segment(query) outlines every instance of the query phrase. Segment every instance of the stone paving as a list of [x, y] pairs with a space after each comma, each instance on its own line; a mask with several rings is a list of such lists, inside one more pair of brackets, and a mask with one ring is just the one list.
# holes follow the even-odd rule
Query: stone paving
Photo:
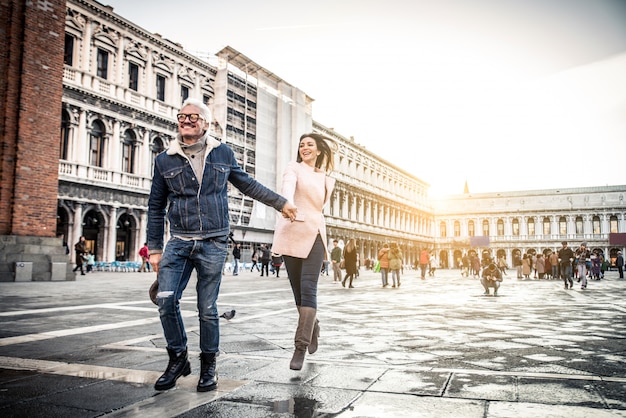
[[203, 394], [195, 391], [199, 370], [198, 327], [193, 283], [181, 301], [189, 338], [192, 374], [179, 380], [176, 389], [158, 393], [152, 386], [168, 362], [156, 307], [147, 298], [147, 288], [154, 278], [153, 273], [99, 272], [77, 277], [77, 282], [0, 283], [0, 414], [4, 417], [95, 417], [99, 416], [230, 417], [604, 417], [626, 416], [626, 282], [610, 271], [603, 281], [590, 281], [588, 290], [564, 290], [560, 280], [518, 280], [510, 271], [497, 297], [485, 296], [477, 279], [461, 277], [458, 270], [442, 270], [422, 281], [416, 271], [405, 271], [400, 288], [381, 288], [379, 275], [364, 269], [351, 290], [323, 275], [320, 280], [318, 313], [322, 328], [318, 353], [308, 355], [302, 372], [288, 369], [297, 317], [286, 275], [267, 278], [251, 272], [224, 276], [219, 303], [219, 311], [237, 310], [234, 320], [221, 319], [221, 354], [218, 359], [219, 390]]

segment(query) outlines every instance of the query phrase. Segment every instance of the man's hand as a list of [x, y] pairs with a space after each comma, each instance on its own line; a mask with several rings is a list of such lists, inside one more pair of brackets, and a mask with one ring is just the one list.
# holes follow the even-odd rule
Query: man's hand
[[289, 219], [290, 221], [294, 221], [296, 217], [297, 211], [297, 207], [287, 201], [281, 210], [281, 212], [283, 217]]
[[158, 273], [159, 269], [159, 266], [162, 255], [161, 253], [154, 253], [156, 254], [151, 254], [149, 257], [149, 261], [152, 268], [155, 273]]

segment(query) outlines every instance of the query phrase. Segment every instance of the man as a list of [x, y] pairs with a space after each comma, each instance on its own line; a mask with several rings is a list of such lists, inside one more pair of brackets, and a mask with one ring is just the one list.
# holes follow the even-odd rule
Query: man
[[549, 259], [551, 267], [552, 278], [554, 279], [558, 279], [559, 261], [557, 252], [555, 251], [550, 254]]
[[577, 250], [575, 254], [576, 258], [578, 261], [577, 265], [578, 275], [578, 281], [581, 281], [581, 290], [586, 289], [587, 285], [587, 262], [590, 262], [591, 258], [591, 252], [587, 248], [587, 243], [583, 242]]
[[331, 251], [331, 259], [334, 276], [334, 281], [341, 281], [342, 272], [340, 266], [342, 255], [342, 249], [338, 246], [338, 242], [335, 238], [333, 241], [333, 248]]
[[75, 259], [76, 265], [72, 272], [76, 272], [80, 268], [81, 275], [85, 275], [84, 268], [83, 270], [83, 265], [87, 251], [86, 248], [85, 236], [81, 236], [78, 242], [74, 245], [75, 253]]
[[[281, 211], [284, 217], [295, 220], [296, 207], [252, 178], [239, 166], [231, 149], [207, 133], [212, 120], [211, 111], [201, 100], [188, 99], [177, 116], [179, 135], [170, 144], [169, 149], [156, 157], [151, 191], [148, 203], [148, 243], [150, 254], [150, 263], [157, 274], [158, 288], [156, 300], [167, 345], [169, 362], [165, 371], [155, 384], [155, 390], [165, 390], [174, 387], [178, 378], [192, 373], [188, 358], [187, 339], [179, 303], [193, 270], [197, 272], [197, 308], [199, 312], [200, 354], [201, 367], [197, 391], [204, 392], [217, 389], [216, 356], [219, 351], [219, 318], [216, 304], [226, 257], [229, 232], [228, 181], [247, 196]], [[164, 249], [165, 215], [169, 219], [170, 239]]]
[[624, 265], [624, 259], [621, 251], [618, 251], [615, 263], [618, 269], [619, 274], [619, 278], [622, 279], [624, 278], [624, 273], [623, 269]]
[[568, 247], [568, 243], [566, 241], [562, 241], [562, 247], [558, 253], [558, 258], [561, 274], [561, 278], [563, 279], [566, 291], [568, 288], [568, 282], [569, 284], [569, 289], [573, 289], [572, 268], [572, 263], [574, 259], [574, 254], [572, 250]]
[[234, 268], [233, 275], [238, 275], [239, 271], [239, 266], [240, 262], [241, 254], [240, 244], [238, 242], [234, 247], [232, 252], [234, 260]]
[[139, 250], [139, 255], [142, 259], [142, 263], [139, 271], [142, 272], [148, 272], [149, 268], [149, 249], [147, 243], [144, 243], [143, 247]]
[[261, 248], [261, 276], [264, 276], [264, 274], [269, 277], [269, 266], [271, 259], [271, 252], [267, 244], [263, 244]]
[[426, 271], [428, 267], [428, 265], [430, 261], [430, 256], [428, 250], [424, 248], [425, 249], [422, 249], [420, 253], [419, 260], [421, 275], [421, 280], [425, 280]]
[[485, 290], [484, 295], [490, 295], [489, 287], [494, 289], [493, 296], [496, 296], [502, 280], [502, 275], [501, 271], [497, 268], [496, 264], [492, 262], [485, 267], [482, 272], [482, 276], [480, 280], [482, 285]]

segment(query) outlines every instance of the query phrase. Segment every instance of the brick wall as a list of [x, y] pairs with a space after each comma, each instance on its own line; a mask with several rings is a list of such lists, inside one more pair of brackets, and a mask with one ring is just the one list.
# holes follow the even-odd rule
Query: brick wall
[[62, 90], [64, 34], [66, 7], [65, 0], [0, 0], [0, 74], [7, 74], [6, 80], [0, 80], [0, 225], [0, 235], [54, 237], [56, 230], [60, 122]]

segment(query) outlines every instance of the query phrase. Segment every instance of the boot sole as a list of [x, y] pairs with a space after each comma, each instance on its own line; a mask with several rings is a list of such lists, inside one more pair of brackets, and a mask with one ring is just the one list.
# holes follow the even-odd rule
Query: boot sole
[[197, 392], [207, 392], [212, 391], [217, 389], [218, 385], [217, 381], [215, 384], [209, 386], [203, 387], [197, 387]]

